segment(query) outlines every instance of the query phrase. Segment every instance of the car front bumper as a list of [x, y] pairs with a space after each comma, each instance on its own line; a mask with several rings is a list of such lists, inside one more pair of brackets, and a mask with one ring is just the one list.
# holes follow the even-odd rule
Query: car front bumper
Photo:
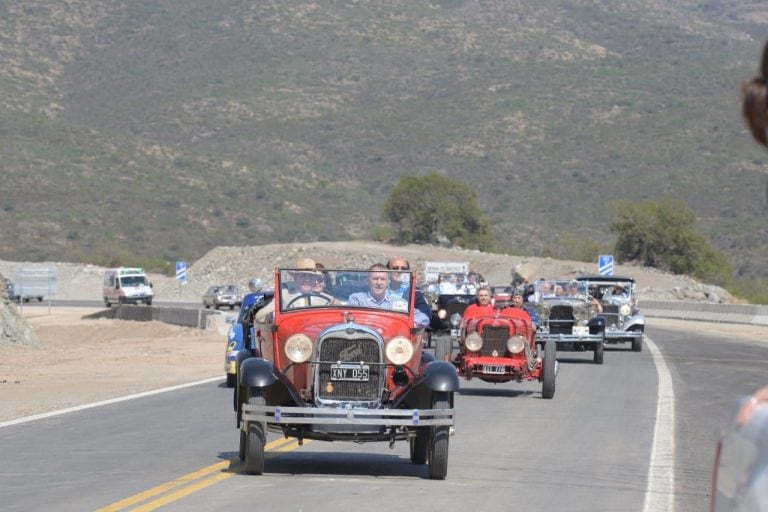
[[603, 334], [553, 334], [538, 332], [536, 334], [536, 343], [541, 345], [551, 340], [556, 343], [557, 350], [579, 350], [579, 347], [590, 346], [596, 346], [604, 342], [604, 338]]
[[454, 409], [377, 409], [321, 407], [302, 407], [258, 406], [243, 404], [243, 410], [242, 419], [246, 421], [258, 421], [281, 425], [335, 425], [346, 426], [353, 425], [385, 427], [396, 426], [419, 427], [423, 426], [454, 425]]

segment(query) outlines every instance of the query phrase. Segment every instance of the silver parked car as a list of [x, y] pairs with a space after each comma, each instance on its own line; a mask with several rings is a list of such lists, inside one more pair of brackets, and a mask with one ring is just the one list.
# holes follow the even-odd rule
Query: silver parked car
[[231, 309], [242, 306], [243, 294], [238, 286], [229, 284], [227, 285], [215, 285], [208, 288], [202, 298], [203, 305], [206, 309], [212, 307], [216, 309], [227, 306]]
[[640, 312], [635, 280], [629, 277], [594, 275], [577, 277], [578, 281], [587, 283], [590, 295], [600, 301], [603, 310], [600, 314], [605, 320], [605, 343], [612, 344], [629, 342], [633, 351], [638, 352], [642, 351], [645, 315]]

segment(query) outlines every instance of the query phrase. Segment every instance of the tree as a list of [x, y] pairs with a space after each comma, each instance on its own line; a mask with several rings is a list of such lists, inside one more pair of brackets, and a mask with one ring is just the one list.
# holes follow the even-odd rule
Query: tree
[[616, 202], [617, 218], [611, 225], [611, 231], [617, 234], [615, 249], [618, 261], [634, 261], [646, 266], [653, 267], [679, 274], [688, 274], [721, 285], [727, 283], [731, 277], [731, 268], [726, 256], [712, 248], [703, 236], [695, 230], [695, 215], [682, 200], [667, 199], [659, 201], [649, 201], [634, 203], [627, 201]]
[[383, 210], [384, 217], [394, 225], [398, 242], [433, 243], [446, 239], [452, 244], [468, 248], [486, 250], [492, 247], [494, 239], [489, 219], [480, 211], [475, 193], [463, 182], [451, 180], [435, 172], [431, 172], [421, 177], [410, 175], [403, 178], [394, 188], [385, 202]]

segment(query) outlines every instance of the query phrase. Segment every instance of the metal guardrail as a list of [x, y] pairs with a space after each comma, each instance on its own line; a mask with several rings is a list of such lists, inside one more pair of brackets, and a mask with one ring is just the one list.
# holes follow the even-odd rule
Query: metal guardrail
[[648, 317], [665, 318], [698, 321], [728, 323], [746, 324], [768, 326], [768, 306], [762, 305], [715, 304], [677, 301], [657, 301], [640, 299], [640, 310]]
[[[719, 304], [675, 301], [640, 300], [641, 311], [648, 317], [676, 319], [707, 322], [730, 323], [768, 326], [768, 306], [764, 305]], [[226, 316], [217, 311], [169, 307], [120, 305], [87, 316], [83, 318], [109, 318], [138, 321], [160, 321], [166, 323], [203, 329], [226, 330]]]
[[212, 320], [224, 319], [224, 315], [217, 311], [209, 311], [201, 309], [190, 309], [171, 307], [164, 307], [133, 305], [119, 305], [82, 317], [91, 319], [98, 318], [106, 318], [146, 322], [151, 321], [158, 321], [170, 324], [205, 329], [212, 325]]

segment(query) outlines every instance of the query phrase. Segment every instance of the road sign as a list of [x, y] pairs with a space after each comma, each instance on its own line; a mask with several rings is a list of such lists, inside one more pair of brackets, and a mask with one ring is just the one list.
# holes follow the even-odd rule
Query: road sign
[[21, 268], [16, 271], [16, 278], [15, 283], [16, 293], [23, 297], [49, 297], [57, 292], [57, 280], [55, 268]]
[[443, 261], [425, 261], [425, 280], [430, 283], [436, 282], [440, 273], [467, 273], [469, 268], [469, 262]]
[[187, 267], [186, 262], [182, 261], [176, 261], [176, 277], [177, 281], [181, 284], [186, 284], [187, 280]]
[[598, 259], [598, 273], [601, 275], [613, 275], [614, 260], [612, 255], [600, 255]]

